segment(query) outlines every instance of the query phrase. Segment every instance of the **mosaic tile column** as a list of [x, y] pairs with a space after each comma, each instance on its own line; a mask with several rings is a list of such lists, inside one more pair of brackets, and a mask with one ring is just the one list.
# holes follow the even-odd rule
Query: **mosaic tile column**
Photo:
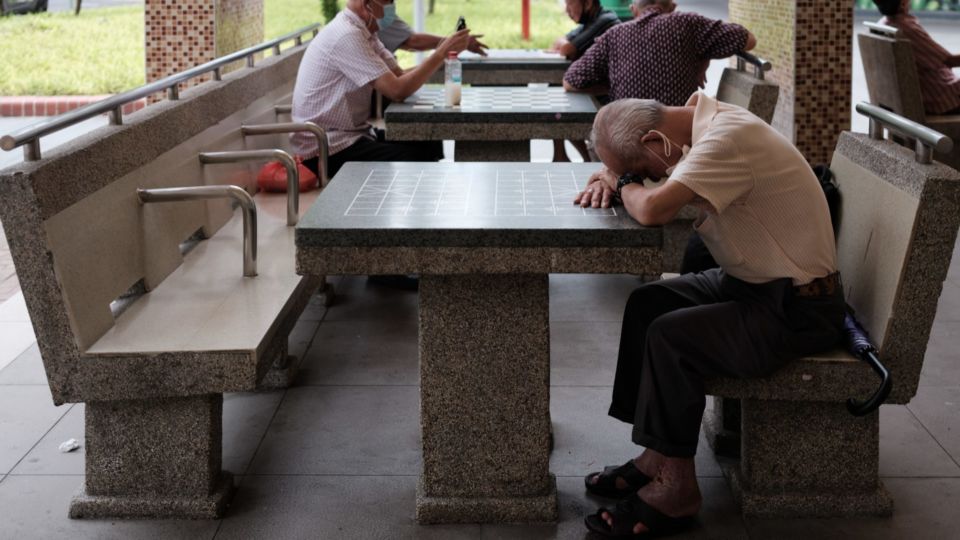
[[853, 3], [825, 0], [729, 0], [730, 20], [745, 26], [757, 36], [758, 44], [753, 52], [774, 64], [768, 78], [780, 85], [780, 95], [772, 124], [795, 144], [811, 163], [828, 163], [840, 132], [850, 127]]
[[[150, 82], [196, 66], [230, 53], [264, 41], [263, 0], [145, 0], [146, 81]], [[209, 79], [208, 77], [194, 79], [188, 86], [192, 86]]]

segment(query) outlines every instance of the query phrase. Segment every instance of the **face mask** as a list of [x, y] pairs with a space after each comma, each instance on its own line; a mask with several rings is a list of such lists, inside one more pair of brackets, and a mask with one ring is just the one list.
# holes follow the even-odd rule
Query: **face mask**
[[675, 169], [678, 164], [682, 161], [689, 151], [690, 147], [686, 145], [681, 146], [672, 141], [663, 133], [657, 130], [651, 130], [647, 133], [655, 133], [661, 136], [664, 144], [664, 154], [666, 157], [670, 157], [672, 152], [672, 146], [678, 146], [681, 150], [681, 156], [677, 163], [671, 166], [662, 158], [657, 154], [651, 151], [650, 153], [665, 165], [665, 174], [669, 177]]
[[381, 30], [387, 28], [393, 23], [396, 18], [396, 8], [395, 4], [387, 4], [382, 6], [384, 10], [384, 16], [376, 21]]

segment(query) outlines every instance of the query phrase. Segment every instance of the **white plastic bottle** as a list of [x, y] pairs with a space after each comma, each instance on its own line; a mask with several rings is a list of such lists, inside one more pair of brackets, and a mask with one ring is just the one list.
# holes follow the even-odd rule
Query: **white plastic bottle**
[[450, 51], [445, 62], [445, 103], [447, 107], [459, 106], [461, 102], [462, 84], [462, 67], [456, 52]]

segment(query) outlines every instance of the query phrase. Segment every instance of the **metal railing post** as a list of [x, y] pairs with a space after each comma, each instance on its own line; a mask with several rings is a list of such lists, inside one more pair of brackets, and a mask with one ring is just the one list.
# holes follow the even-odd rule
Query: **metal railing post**
[[328, 184], [329, 180], [327, 173], [328, 151], [328, 142], [325, 131], [315, 123], [311, 122], [304, 122], [302, 123], [284, 123], [252, 125], [245, 125], [241, 126], [241, 132], [243, 136], [285, 133], [302, 132], [308, 132], [313, 134], [317, 140], [318, 146], [318, 158], [320, 174], [320, 185], [324, 187]]
[[870, 121], [869, 136], [873, 139], [882, 140], [884, 128], [914, 141], [915, 160], [919, 163], [928, 164], [932, 162], [933, 151], [948, 154], [953, 148], [953, 142], [951, 138], [928, 127], [895, 114], [880, 107], [865, 103], [857, 103], [856, 112], [868, 117]]
[[140, 204], [166, 202], [190, 201], [204, 199], [231, 198], [237, 201], [242, 209], [243, 223], [243, 276], [248, 277], [255, 277], [257, 273], [256, 265], [257, 255], [257, 221], [256, 204], [254, 200], [243, 188], [233, 185], [219, 185], [215, 186], [194, 186], [174, 188], [144, 189], [136, 189]]
[[298, 220], [299, 206], [299, 173], [296, 162], [290, 154], [280, 149], [271, 149], [267, 150], [250, 150], [215, 152], [204, 152], [199, 154], [199, 161], [203, 164], [212, 164], [233, 163], [247, 161], [262, 161], [277, 160], [283, 164], [287, 173], [287, 226], [295, 226]]

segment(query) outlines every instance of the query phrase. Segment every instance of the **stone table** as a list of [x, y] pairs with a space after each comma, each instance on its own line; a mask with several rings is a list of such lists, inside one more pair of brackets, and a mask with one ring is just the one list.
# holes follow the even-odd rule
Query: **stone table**
[[640, 226], [619, 207], [610, 209], [582, 209], [571, 202], [598, 164], [546, 163], [347, 163], [296, 226], [297, 271], [302, 274], [420, 274], [419, 331], [423, 471], [419, 481], [416, 516], [420, 523], [523, 522], [554, 521], [557, 516], [556, 478], [549, 471], [550, 434], [549, 383], [550, 352], [548, 273], [645, 273], [660, 268], [661, 229]]
[[426, 86], [402, 102], [390, 104], [385, 113], [386, 138], [390, 140], [456, 140], [456, 161], [530, 161], [530, 139], [559, 139], [584, 140], [588, 138], [598, 106], [593, 97], [585, 94], [569, 93], [558, 87], [463, 87], [461, 106], [445, 107], [443, 87]]
[[[463, 84], [480, 85], [513, 86], [525, 86], [529, 83], [544, 83], [561, 87], [564, 74], [571, 62], [559, 54], [531, 49], [488, 49], [486, 57], [463, 51], [459, 56], [462, 66]], [[441, 67], [431, 78], [430, 82], [440, 84], [444, 83], [444, 72]]]

